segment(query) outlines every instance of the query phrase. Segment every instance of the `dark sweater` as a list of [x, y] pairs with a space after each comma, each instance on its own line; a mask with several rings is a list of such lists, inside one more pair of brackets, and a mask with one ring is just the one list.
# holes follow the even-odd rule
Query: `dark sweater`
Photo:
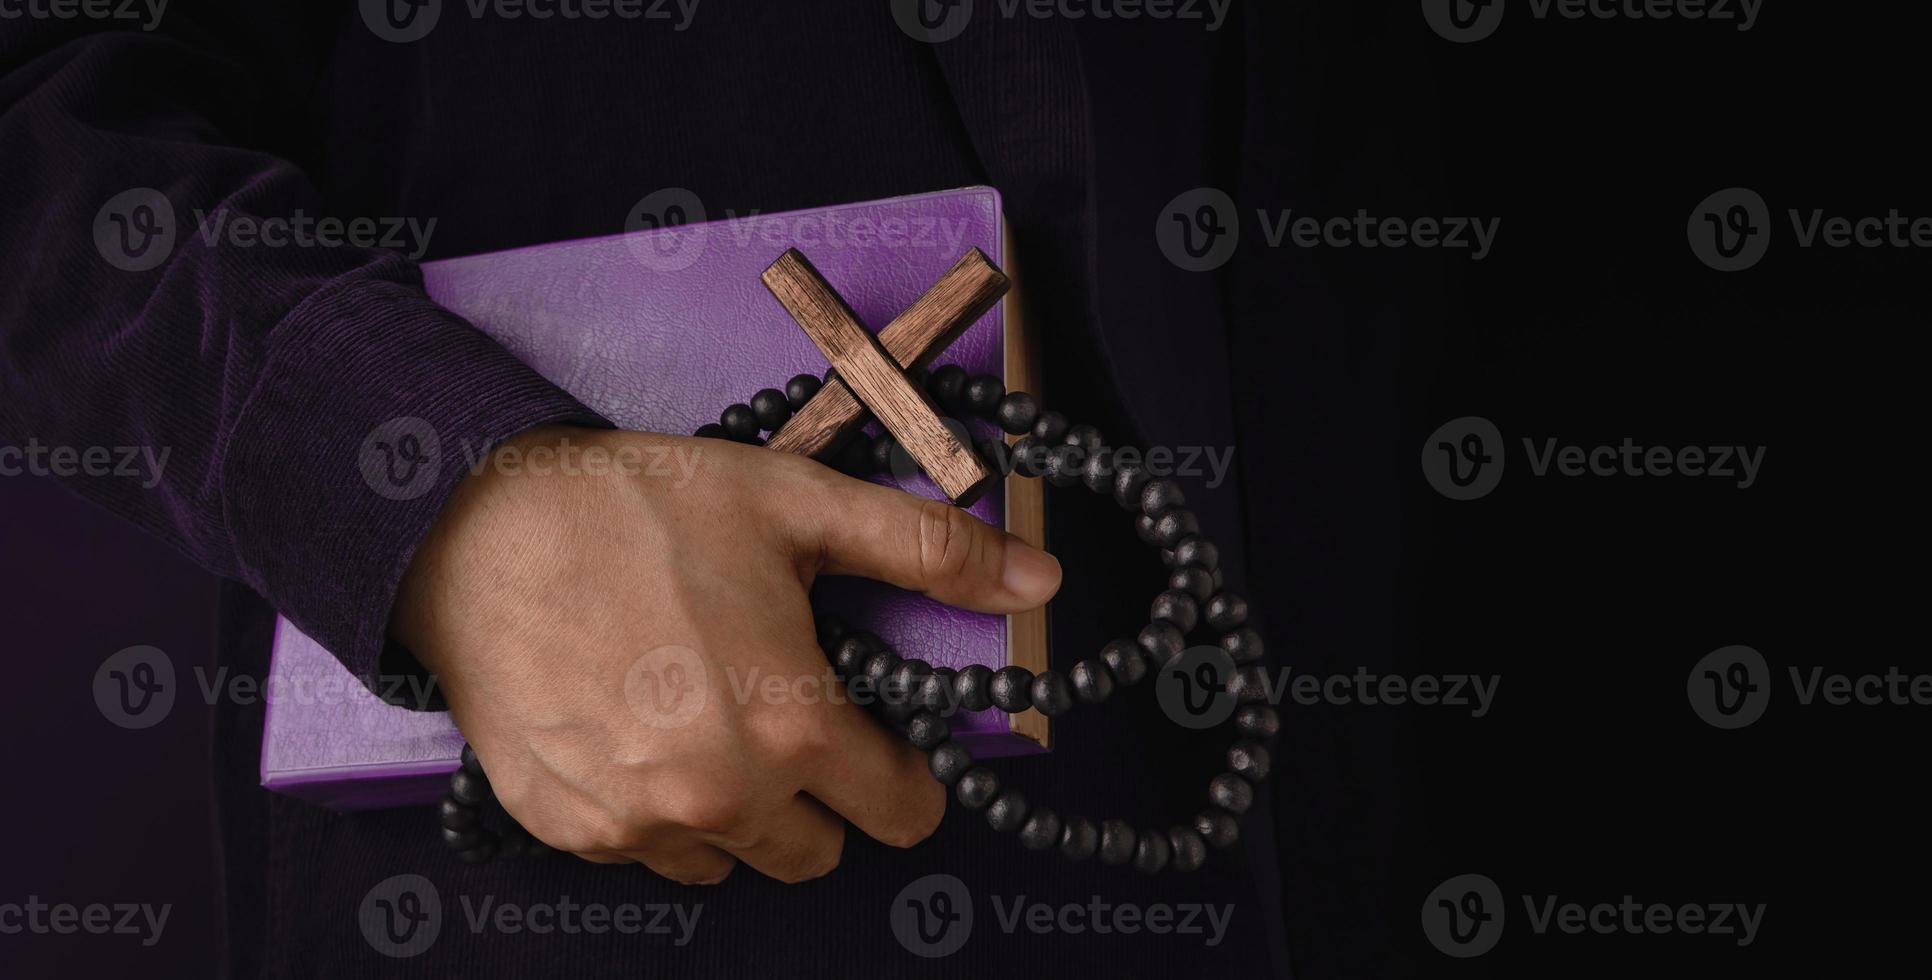
[[[1066, 22], [979, 15], [960, 39], [928, 46], [899, 31], [883, 3], [748, 4], [706, 0], [683, 31], [664, 20], [513, 19], [449, 2], [428, 38], [395, 44], [375, 36], [353, 3], [172, 3], [156, 31], [101, 32], [74, 21], [10, 21], [0, 28], [0, 239], [13, 279], [0, 294], [0, 435], [19, 443], [170, 447], [161, 482], [78, 480], [76, 488], [234, 583], [224, 602], [223, 660], [236, 671], [263, 674], [272, 606], [365, 675], [408, 662], [384, 638], [397, 581], [463, 468], [445, 466], [439, 487], [407, 502], [367, 493], [353, 459], [364, 436], [389, 418], [423, 417], [451, 444], [494, 442], [541, 422], [600, 420], [422, 293], [416, 266], [387, 248], [204, 244], [196, 214], [436, 220], [423, 257], [433, 258], [618, 231], [634, 203], [657, 188], [688, 187], [715, 213], [805, 207], [984, 182], [1003, 190], [1046, 345], [1051, 397], [1125, 437], [1221, 446], [1232, 439], [1219, 294], [1205, 277], [1153, 307], [1188, 310], [1187, 322], [1111, 324], [1103, 314], [1149, 288], [1094, 264], [1105, 180], [1199, 186], [1219, 159], [1201, 140], [1149, 141], [1135, 158], [1096, 159], [1093, 79]], [[681, 889], [644, 871], [571, 861], [466, 868], [442, 850], [425, 811], [335, 815], [258, 789], [259, 707], [223, 707], [217, 742], [231, 970], [237, 974], [346, 975], [375, 972], [717, 976], [984, 975], [993, 970], [1151, 977], [1285, 974], [1269, 807], [1252, 814], [1243, 847], [1192, 876], [1157, 878], [1028, 854], [958, 810], [921, 847], [898, 853], [850, 833], [842, 868], [824, 880], [787, 888], [742, 869], [719, 888]], [[1213, 743], [1180, 735], [1143, 705], [1089, 715], [1059, 727], [1051, 756], [1002, 764], [1024, 786], [1065, 809], [1182, 822], [1198, 807]], [[1111, 513], [1054, 503], [1051, 542], [1069, 569], [1052, 628], [1059, 666], [1133, 625], [1154, 569]], [[523, 906], [703, 904], [690, 937], [471, 929], [486, 900]], [[968, 883], [976, 917], [971, 941], [944, 959], [917, 960], [892, 937], [887, 908], [909, 882], [944, 871]], [[372, 886], [400, 872], [431, 880], [443, 903], [441, 936], [423, 955], [392, 962], [366, 942], [357, 917]], [[123, 270], [140, 230], [100, 214], [111, 197], [137, 187], [157, 190], [175, 212], [173, 248], [153, 269]], [[1175, 33], [1166, 67], [1199, 87], [1174, 99], [1208, 105], [1219, 44], [1209, 35]], [[1071, 932], [1104, 910], [1186, 917], [1202, 934]], [[1197, 506], [1240, 579], [1239, 510], [1226, 492]], [[1233, 907], [1222, 936], [1191, 906]], [[1052, 931], [1032, 932], [1025, 906], [1052, 906]]]

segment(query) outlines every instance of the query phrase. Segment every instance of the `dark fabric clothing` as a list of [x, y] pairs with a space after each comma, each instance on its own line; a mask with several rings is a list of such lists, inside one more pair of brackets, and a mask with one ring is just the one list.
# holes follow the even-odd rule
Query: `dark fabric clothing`
[[[272, 606], [366, 675], [385, 665], [384, 629], [399, 577], [463, 467], [446, 467], [433, 491], [402, 502], [369, 492], [354, 461], [363, 437], [390, 418], [422, 417], [449, 443], [487, 444], [544, 421], [602, 421], [424, 295], [414, 265], [385, 249], [206, 246], [194, 237], [195, 211], [437, 219], [426, 259], [619, 231], [632, 204], [660, 187], [690, 188], [715, 215], [809, 207], [984, 182], [1003, 191], [1033, 315], [1045, 341], [1045, 398], [1120, 437], [1181, 447], [1233, 444], [1226, 310], [1217, 277], [1143, 276], [1158, 258], [1146, 220], [1171, 193], [1228, 178], [1236, 159], [1240, 45], [1225, 34], [1163, 31], [1143, 77], [1097, 76], [1065, 20], [980, 15], [958, 39], [930, 46], [900, 32], [883, 3], [754, 4], [707, 0], [683, 32], [661, 21], [511, 20], [448, 2], [432, 35], [403, 45], [376, 38], [352, 3], [174, 2], [160, 31], [89, 33], [64, 21], [8, 25], [0, 38], [0, 241], [21, 279], [0, 295], [0, 436], [71, 445], [170, 445], [174, 456], [156, 490], [92, 481], [81, 489], [235, 583], [224, 593], [223, 663], [263, 676]], [[257, 784], [260, 708], [224, 706], [216, 733], [231, 971], [237, 975], [562, 975], [783, 976], [1061, 974], [1097, 969], [1113, 976], [1286, 976], [1269, 801], [1248, 817], [1243, 847], [1192, 876], [1153, 877], [1030, 854], [956, 807], [933, 839], [901, 853], [849, 832], [843, 866], [823, 880], [785, 887], [742, 869], [718, 888], [679, 888], [640, 870], [569, 861], [465, 867], [443, 850], [425, 811], [338, 815], [262, 791]], [[1068, 812], [1187, 821], [1226, 738], [1180, 733], [1143, 698], [1059, 724], [1052, 754], [1000, 764], [1034, 798]], [[1052, 616], [1056, 667], [1137, 628], [1159, 569], [1112, 507], [1052, 497], [1049, 542], [1069, 571]], [[468, 912], [484, 903], [703, 903], [688, 945], [660, 936], [472, 931]], [[996, 914], [1022, 900], [1054, 906], [1233, 906], [1225, 936], [1033, 932]], [[892, 938], [887, 909], [905, 885], [939, 871], [963, 878], [975, 896], [974, 937], [951, 957], [916, 960]], [[356, 913], [371, 887], [399, 872], [429, 877], [444, 903], [441, 938], [422, 956], [392, 962], [363, 940]], [[93, 230], [102, 202], [129, 188], [155, 188], [173, 204], [180, 230], [170, 258], [152, 271], [128, 272], [102, 261]], [[1239, 496], [1231, 486], [1189, 498], [1243, 584]], [[1177, 129], [1122, 123], [1138, 103]]]

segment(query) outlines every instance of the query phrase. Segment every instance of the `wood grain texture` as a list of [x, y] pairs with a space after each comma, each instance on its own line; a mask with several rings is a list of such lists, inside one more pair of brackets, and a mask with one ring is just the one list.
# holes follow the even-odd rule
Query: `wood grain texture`
[[[1009, 279], [976, 247], [970, 249], [911, 305], [892, 320], [878, 335], [878, 340], [892, 360], [907, 370], [925, 367], [998, 302], [1008, 289]], [[859, 420], [865, 408], [841, 380], [833, 378], [768, 441], [767, 448], [817, 457], [834, 447], [840, 434]]]
[[[1008, 391], [1025, 391], [1043, 399], [1040, 372], [1039, 338], [1026, 317], [1016, 251], [1009, 231], [1002, 227], [1002, 257], [1011, 289], [1006, 295], [1003, 319], [1004, 381]], [[1045, 479], [1010, 478], [1005, 481], [1005, 522], [1007, 531], [1037, 548], [1045, 549]], [[1049, 668], [1048, 610], [1044, 607], [1008, 615], [1007, 629], [1007, 664], [1024, 667], [1036, 675]], [[1051, 719], [1032, 708], [1009, 716], [1009, 731], [1044, 748], [1051, 749]], [[1009, 443], [1019, 437], [1008, 436]]]
[[990, 476], [969, 446], [963, 446], [941, 422], [937, 408], [920, 388], [912, 383], [876, 337], [862, 326], [848, 306], [797, 248], [788, 249], [765, 270], [761, 279], [835, 368], [845, 387], [864, 404], [943, 492], [955, 502], [969, 501], [986, 488]]

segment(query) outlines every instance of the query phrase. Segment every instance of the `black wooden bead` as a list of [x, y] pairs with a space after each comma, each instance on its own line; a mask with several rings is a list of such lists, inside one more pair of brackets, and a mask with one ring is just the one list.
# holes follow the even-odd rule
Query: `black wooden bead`
[[1144, 654], [1136, 642], [1124, 639], [1116, 639], [1105, 645], [1100, 654], [1100, 658], [1121, 685], [1132, 686], [1140, 681], [1148, 672], [1148, 665]]
[[1093, 856], [1099, 845], [1099, 830], [1090, 820], [1080, 816], [1070, 816], [1064, 819], [1059, 849], [1062, 856], [1075, 861], [1087, 860]]
[[946, 721], [929, 711], [921, 710], [912, 715], [907, 724], [906, 737], [911, 744], [922, 751], [929, 751], [947, 740], [951, 736], [950, 727]]
[[469, 864], [484, 864], [494, 860], [497, 855], [497, 845], [494, 835], [490, 838], [482, 841], [473, 848], [459, 852], [459, 858]]
[[974, 448], [977, 455], [990, 471], [1001, 477], [1011, 475], [1014, 467], [1014, 456], [1010, 447], [1002, 439], [992, 439], [976, 442]]
[[1030, 684], [1030, 697], [1033, 706], [1046, 716], [1053, 717], [1064, 713], [1072, 707], [1072, 690], [1067, 678], [1058, 671], [1049, 669], [1038, 674]]
[[1166, 868], [1171, 858], [1172, 853], [1171, 844], [1164, 833], [1148, 828], [1141, 831], [1138, 837], [1134, 863], [1136, 870], [1150, 874], [1158, 873]]
[[1209, 845], [1217, 849], [1223, 849], [1233, 846], [1239, 839], [1239, 822], [1233, 815], [1219, 808], [1208, 808], [1194, 818], [1194, 828]]
[[1200, 834], [1192, 828], [1179, 826], [1168, 829], [1167, 836], [1172, 849], [1172, 860], [1171, 867], [1177, 872], [1191, 872], [1199, 869], [1205, 861], [1207, 854], [1207, 844]]
[[1036, 478], [1044, 475], [1049, 450], [1035, 437], [1028, 435], [1022, 437], [1011, 446], [1013, 457], [1013, 472], [1021, 476]]
[[950, 786], [956, 783], [973, 765], [973, 759], [969, 752], [955, 740], [947, 740], [929, 751], [929, 768], [935, 778], [943, 784]]
[[482, 842], [488, 831], [480, 827], [460, 830], [443, 827], [440, 832], [441, 837], [445, 845], [456, 851], [464, 851], [475, 847]]
[[1116, 502], [1125, 510], [1132, 512], [1139, 512], [1141, 499], [1144, 489], [1150, 481], [1151, 477], [1144, 465], [1138, 462], [1123, 462], [1117, 460], [1115, 465], [1114, 494]]
[[1151, 516], [1158, 516], [1167, 511], [1184, 505], [1185, 497], [1177, 483], [1168, 479], [1158, 479], [1147, 482], [1140, 496], [1140, 506], [1142, 513]]
[[1239, 627], [1223, 635], [1220, 642], [1221, 646], [1236, 663], [1252, 663], [1263, 658], [1265, 652], [1262, 639], [1258, 631], [1250, 627]]
[[893, 452], [898, 443], [890, 433], [881, 433], [870, 440], [868, 451], [868, 465], [871, 472], [880, 473], [890, 472]]
[[1070, 423], [1066, 416], [1056, 411], [1045, 411], [1040, 413], [1033, 426], [1032, 433], [1036, 438], [1050, 446], [1061, 444], [1070, 428]]
[[875, 651], [861, 640], [848, 635], [838, 641], [834, 648], [831, 661], [836, 672], [841, 678], [849, 679], [863, 675], [866, 661]]
[[1047, 450], [1041, 467], [1043, 475], [1054, 487], [1070, 487], [1080, 482], [1085, 461], [1085, 451], [1078, 446], [1060, 445]]
[[513, 825], [498, 837], [498, 856], [503, 859], [515, 860], [525, 856], [533, 839], [522, 827]]
[[991, 770], [983, 766], [974, 766], [960, 777], [955, 786], [955, 796], [962, 805], [973, 810], [981, 809], [988, 805], [999, 792], [999, 784], [996, 774]]
[[988, 685], [988, 692], [993, 703], [1002, 710], [1011, 713], [1023, 711], [1032, 706], [1031, 695], [1032, 673], [1024, 667], [1010, 665], [995, 671]]
[[904, 373], [907, 378], [914, 386], [924, 390], [930, 378], [930, 372], [925, 368], [907, 369]]
[[1234, 697], [1238, 705], [1266, 702], [1269, 698], [1268, 680], [1260, 665], [1249, 665], [1238, 668], [1230, 678], [1226, 689], [1228, 694]]
[[[932, 672], [931, 666], [919, 658], [909, 658], [902, 661], [890, 674], [887, 681], [879, 690], [883, 703], [890, 708], [905, 708], [897, 717], [910, 717], [914, 694]], [[894, 714], [889, 712], [888, 718]]]
[[1136, 831], [1123, 820], [1111, 819], [1102, 822], [1100, 826], [1100, 838], [1097, 852], [1100, 863], [1107, 865], [1119, 865], [1127, 863], [1135, 855]]
[[439, 819], [443, 827], [456, 830], [468, 830], [478, 825], [479, 811], [475, 806], [465, 804], [447, 795], [439, 802]]
[[970, 711], [982, 711], [992, 706], [990, 688], [993, 672], [983, 664], [973, 664], [959, 671], [955, 679], [955, 691], [960, 708]]
[[864, 661], [862, 669], [863, 675], [871, 679], [874, 683], [875, 692], [899, 666], [902, 661], [897, 654], [888, 649], [875, 649]]
[[1042, 851], [1054, 847], [1059, 841], [1063, 827], [1060, 817], [1050, 808], [1040, 807], [1031, 811], [1020, 828], [1019, 839], [1022, 846], [1029, 850]]
[[871, 439], [860, 430], [848, 434], [840, 447], [835, 453], [836, 469], [849, 475], [862, 476], [869, 474]]
[[1178, 566], [1194, 565], [1211, 572], [1218, 568], [1218, 548], [1211, 539], [1203, 535], [1197, 534], [1179, 542], [1174, 546], [1175, 558], [1174, 564]]
[[1114, 458], [1112, 450], [1103, 448], [1090, 452], [1081, 468], [1081, 480], [1088, 489], [1096, 493], [1108, 493], [1112, 491], [1114, 475]]
[[751, 399], [750, 406], [760, 427], [767, 431], [777, 431], [791, 417], [792, 410], [784, 392], [774, 388], [767, 388], [759, 391]]
[[485, 775], [482, 765], [472, 746], [466, 743], [461, 750], [459, 758], [461, 768], [478, 775]]
[[926, 384], [927, 390], [937, 404], [949, 411], [958, 411], [963, 404], [965, 388], [968, 382], [968, 376], [965, 370], [956, 364], [948, 364], [932, 370]]
[[822, 388], [822, 383], [818, 377], [807, 374], [799, 374], [788, 380], [785, 390], [786, 399], [793, 412], [801, 411], [810, 400]]
[[1145, 515], [1141, 515], [1136, 518], [1136, 534], [1142, 542], [1151, 545], [1157, 544], [1155, 519]]
[[729, 435], [722, 425], [717, 423], [706, 423], [697, 429], [694, 435], [701, 438], [715, 438], [722, 439], [729, 438]]
[[935, 667], [919, 683], [912, 692], [912, 702], [915, 707], [928, 711], [942, 718], [951, 716], [957, 711], [958, 701], [955, 686], [957, 672], [953, 668]]
[[756, 415], [748, 405], [739, 403], [728, 406], [721, 414], [720, 422], [730, 438], [745, 443], [758, 435], [759, 425]]
[[1208, 797], [1212, 804], [1237, 815], [1243, 814], [1251, 807], [1254, 797], [1253, 789], [1250, 783], [1238, 776], [1231, 773], [1220, 773], [1210, 781]]
[[1248, 604], [1244, 597], [1231, 592], [1221, 592], [1209, 599], [1205, 610], [1207, 623], [1212, 628], [1221, 632], [1227, 632], [1245, 624], [1248, 616]]
[[1161, 621], [1150, 623], [1140, 631], [1137, 642], [1147, 659], [1149, 665], [1157, 668], [1165, 665], [1184, 651], [1186, 644], [1184, 635], [1171, 623]]
[[1063, 439], [1066, 444], [1079, 446], [1089, 455], [1099, 451], [1105, 443], [1098, 428], [1087, 423], [1070, 426]]
[[1207, 603], [1213, 593], [1213, 584], [1211, 574], [1198, 566], [1186, 565], [1174, 569], [1170, 574], [1168, 584], [1170, 589], [1176, 589], [1186, 593], [1194, 598], [1198, 604]]
[[1186, 538], [1198, 533], [1199, 529], [1198, 519], [1192, 512], [1183, 508], [1176, 508], [1161, 514], [1155, 521], [1154, 534], [1155, 542], [1163, 547], [1172, 548]]
[[1024, 824], [1028, 811], [1028, 802], [1022, 793], [1014, 789], [1003, 789], [987, 807], [987, 822], [994, 830], [1003, 832], [1017, 830]]
[[1176, 565], [1174, 549], [1162, 547], [1159, 552], [1163, 566], [1172, 569]]
[[1170, 623], [1183, 634], [1193, 630], [1198, 620], [1198, 606], [1194, 598], [1186, 592], [1170, 589], [1155, 596], [1150, 608], [1150, 620]]
[[467, 770], [459, 769], [452, 775], [450, 785], [450, 795], [461, 803], [473, 806], [480, 804], [490, 797], [489, 785], [485, 777]]
[[1250, 704], [1239, 707], [1234, 714], [1234, 724], [1237, 731], [1252, 738], [1264, 741], [1275, 737], [1279, 729], [1279, 716], [1273, 707], [1260, 704]]
[[820, 646], [829, 653], [836, 649], [837, 644], [847, 632], [847, 626], [839, 617], [829, 614], [815, 618], [815, 634]]
[[1030, 395], [1024, 392], [1013, 391], [1005, 394], [1000, 401], [996, 413], [997, 421], [1002, 430], [1009, 434], [1016, 435], [1030, 433], [1037, 419], [1039, 412], [1037, 401]]
[[1271, 765], [1271, 757], [1267, 748], [1259, 742], [1251, 739], [1240, 739], [1230, 746], [1227, 757], [1229, 771], [1257, 785], [1267, 779]]
[[963, 410], [981, 418], [994, 419], [1006, 389], [1001, 379], [988, 374], [980, 374], [969, 379], [965, 388], [963, 399]]
[[1090, 658], [1078, 661], [1069, 670], [1068, 679], [1076, 698], [1083, 703], [1098, 704], [1107, 700], [1113, 692], [1115, 681], [1111, 670], [1099, 660]]

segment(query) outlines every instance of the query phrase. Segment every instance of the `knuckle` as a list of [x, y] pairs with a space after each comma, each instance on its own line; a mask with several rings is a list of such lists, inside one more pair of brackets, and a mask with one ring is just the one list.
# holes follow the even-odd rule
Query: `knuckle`
[[924, 500], [920, 505], [918, 519], [919, 569], [928, 578], [946, 578], [957, 574], [967, 567], [980, 540], [976, 527], [977, 521], [964, 511], [940, 500]]
[[760, 727], [760, 750], [771, 764], [781, 768], [793, 769], [807, 767], [826, 757], [833, 748], [832, 730], [822, 710], [801, 709], [767, 712], [770, 717], [762, 720]]
[[903, 817], [892, 824], [880, 839], [882, 843], [899, 848], [908, 848], [923, 842], [936, 832], [945, 814], [945, 797], [943, 789], [938, 783], [927, 780], [923, 783], [930, 787], [930, 791], [922, 791]]
[[666, 787], [657, 811], [665, 822], [706, 835], [729, 835], [740, 826], [748, 806], [748, 796], [731, 786], [702, 780], [684, 780]]

